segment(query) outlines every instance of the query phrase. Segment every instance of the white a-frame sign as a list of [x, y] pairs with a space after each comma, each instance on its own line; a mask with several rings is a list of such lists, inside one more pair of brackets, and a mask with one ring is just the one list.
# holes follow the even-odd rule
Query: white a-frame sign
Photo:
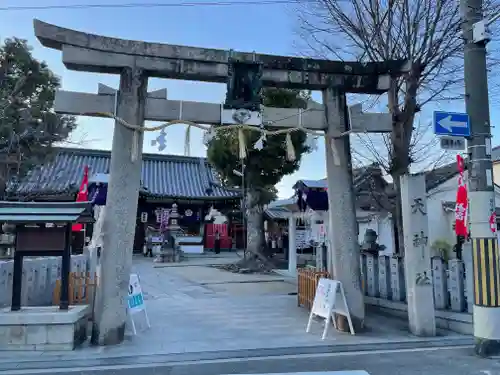
[[337, 329], [335, 314], [338, 314], [346, 317], [348, 322], [351, 335], [355, 334], [344, 291], [340, 281], [321, 278], [318, 283], [313, 304], [307, 326], [306, 332], [309, 332], [311, 327], [314, 316], [325, 318], [325, 325], [322, 337], [323, 341], [326, 338], [330, 324], [330, 318], [334, 326]]

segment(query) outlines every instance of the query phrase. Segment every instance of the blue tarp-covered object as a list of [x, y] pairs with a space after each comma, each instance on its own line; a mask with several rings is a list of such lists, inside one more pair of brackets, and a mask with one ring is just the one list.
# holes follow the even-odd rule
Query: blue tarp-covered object
[[100, 184], [91, 184], [89, 187], [89, 197], [93, 204], [96, 205], [102, 206], [106, 205], [106, 201], [108, 185], [106, 184], [98, 183]]
[[328, 195], [327, 191], [321, 190], [309, 190], [305, 192], [301, 191], [298, 192], [298, 201], [297, 203], [301, 211], [305, 211], [308, 207], [309, 208], [315, 211], [328, 211]]

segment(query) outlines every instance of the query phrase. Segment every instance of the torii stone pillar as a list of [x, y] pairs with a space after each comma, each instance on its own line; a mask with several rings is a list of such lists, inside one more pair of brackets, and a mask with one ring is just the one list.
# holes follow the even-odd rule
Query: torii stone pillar
[[[365, 313], [364, 296], [361, 290], [360, 267], [360, 251], [358, 241], [358, 233], [353, 186], [351, 157], [349, 136], [338, 137], [338, 133], [348, 132], [347, 106], [345, 94], [334, 87], [323, 91], [323, 102], [325, 106], [325, 122], [327, 127], [325, 133], [325, 143], [327, 178], [329, 208], [328, 213], [328, 235], [330, 251], [328, 259], [328, 271], [337, 281], [341, 279], [348, 303], [350, 312], [356, 332], [363, 328]], [[391, 119], [386, 115], [384, 123], [390, 123]], [[343, 317], [339, 317], [339, 325], [344, 325]], [[343, 233], [342, 238], [335, 233]]]
[[297, 259], [296, 236], [296, 216], [292, 213], [288, 219], [288, 226], [289, 224], [288, 235], [289, 240], [288, 247], [288, 270], [289, 274], [295, 277], [297, 274]]
[[[116, 122], [114, 128], [110, 167], [110, 177], [108, 187], [106, 215], [103, 224], [103, 248], [101, 254], [101, 273], [95, 303], [95, 318], [93, 324], [92, 343], [102, 345], [115, 344], [123, 341], [124, 337], [127, 308], [127, 302], [129, 279], [132, 263], [132, 251], [134, 239], [137, 210], [141, 176], [143, 134], [132, 130]], [[139, 126], [144, 125], [148, 77], [144, 69], [135, 65], [132, 59], [130, 64], [125, 64], [115, 72], [120, 74], [120, 84], [115, 100], [116, 106], [113, 111], [120, 118], [131, 124]], [[81, 70], [89, 70], [82, 64], [75, 67]]]
[[[320, 60], [268, 55], [125, 40], [89, 34], [62, 28], [35, 20], [34, 25], [36, 36], [44, 46], [61, 50], [66, 67], [73, 70], [113, 74], [121, 74], [120, 85], [117, 101], [117, 115], [131, 124], [142, 126], [145, 119], [168, 121], [174, 114], [165, 110], [164, 104], [176, 104], [175, 115], [186, 113], [188, 103], [166, 101], [162, 99], [146, 98], [147, 77], [158, 77], [222, 83], [227, 82], [229, 77], [235, 78], [233, 70], [235, 63], [260, 66], [259, 86], [320, 90], [328, 90], [335, 87], [346, 93], [382, 94], [388, 90], [390, 76], [397, 76], [409, 71], [412, 65], [405, 61], [391, 61], [371, 63]], [[142, 135], [120, 125], [115, 125], [108, 195], [108, 206], [104, 229], [104, 243], [102, 265], [105, 272], [101, 281], [97, 315], [93, 341], [100, 344], [115, 344], [123, 340], [126, 317], [126, 301], [131, 264], [136, 210], [139, 190], [142, 148]], [[278, 109], [267, 109], [269, 115], [278, 122], [266, 122], [266, 111], [260, 120], [266, 125], [285, 127], [296, 127], [297, 123], [310, 129], [325, 130], [324, 117], [322, 113], [318, 124], [305, 118], [319, 114], [312, 111], [294, 110], [297, 115], [293, 125], [286, 121]], [[224, 112], [220, 106], [208, 104], [202, 118], [194, 109], [188, 113], [196, 115], [196, 119], [180, 118], [196, 122], [219, 124], [234, 108]], [[383, 124], [365, 120], [362, 114], [360, 122], [366, 129], [355, 129], [358, 122], [351, 119], [350, 132], [379, 132], [390, 131]], [[352, 277], [341, 271], [338, 276], [344, 284], [351, 310], [358, 308], [357, 300], [351, 301], [356, 290]], [[329, 193], [330, 210], [335, 210], [335, 203], [349, 194], [352, 202], [352, 188], [342, 191], [334, 189]], [[351, 237], [351, 232], [342, 225], [336, 228], [331, 224], [337, 238]], [[327, 118], [333, 118], [339, 107], [327, 105]], [[338, 171], [342, 186], [348, 187], [346, 171]], [[255, 87], [250, 87], [244, 76], [239, 76], [239, 83], [254, 91]], [[338, 138], [345, 134], [328, 128], [328, 135]], [[362, 319], [365, 311], [353, 311], [353, 316]], [[94, 105], [109, 106], [100, 99]], [[202, 103], [191, 103], [192, 107], [202, 108]], [[345, 213], [350, 221], [355, 213]], [[340, 158], [342, 169], [348, 167]], [[353, 269], [352, 274], [359, 274], [360, 269]], [[349, 260], [346, 267], [351, 267], [354, 263]], [[341, 258], [347, 256], [343, 247]], [[352, 110], [351, 117], [360, 115]], [[351, 205], [345, 203], [345, 208], [352, 209]], [[114, 99], [108, 94], [108, 101]]]
[[[116, 122], [114, 128], [106, 209], [106, 213], [103, 224], [103, 249], [101, 253], [101, 270], [100, 281], [95, 304], [95, 321], [93, 325], [92, 343], [102, 345], [113, 344], [123, 341], [125, 332], [127, 293], [132, 263], [132, 255], [142, 168], [142, 155], [143, 133], [134, 131]], [[143, 126], [146, 100], [148, 79], [143, 70], [132, 66], [121, 70], [119, 88], [116, 100], [116, 116], [133, 125]], [[114, 322], [121, 322], [117, 326]]]

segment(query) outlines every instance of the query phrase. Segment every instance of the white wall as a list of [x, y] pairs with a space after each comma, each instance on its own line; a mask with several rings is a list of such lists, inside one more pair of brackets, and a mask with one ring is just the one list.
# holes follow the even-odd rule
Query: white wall
[[493, 163], [493, 179], [495, 184], [500, 185], [500, 161], [499, 163], [498, 161]]
[[[428, 192], [428, 203], [429, 225], [429, 243], [432, 244], [435, 240], [440, 239], [448, 241], [452, 246], [455, 242], [455, 235], [453, 230], [453, 226], [455, 219], [454, 212], [445, 212], [442, 206], [442, 202], [455, 202], [458, 179], [458, 175], [442, 184], [436, 188]], [[500, 208], [500, 189], [495, 186], [495, 206]], [[465, 172], [465, 177], [467, 180], [467, 172]]]
[[[361, 244], [364, 240], [364, 235], [367, 229], [371, 229], [375, 231], [378, 235], [377, 243], [386, 247], [384, 251], [380, 252], [380, 255], [390, 255], [394, 254], [395, 246], [394, 233], [391, 216], [388, 214], [375, 215], [371, 214], [364, 220], [358, 221], [359, 227], [358, 242]], [[369, 221], [365, 220], [369, 218]]]
[[[443, 202], [455, 202], [458, 179], [458, 175], [428, 192], [427, 197], [427, 211], [429, 223], [429, 244], [431, 245], [437, 240], [445, 240], [452, 246], [455, 242], [455, 235], [453, 230], [454, 218], [454, 211], [445, 211], [443, 208]], [[382, 255], [390, 255], [394, 254], [395, 246], [393, 225], [389, 214], [376, 215], [365, 211], [358, 211], [357, 215], [359, 226], [358, 242], [362, 244], [366, 229], [372, 229], [376, 231], [378, 235], [378, 243], [387, 247]], [[314, 234], [317, 225], [313, 222], [319, 219], [323, 219], [328, 233], [328, 216], [326, 212], [316, 212], [311, 222], [311, 229]], [[500, 188], [495, 187], [496, 206], [500, 208]], [[467, 171], [464, 176], [467, 180]]]
[[[393, 227], [390, 216], [387, 214], [376, 215], [376, 214], [364, 211], [358, 211], [357, 215], [359, 227], [358, 242], [362, 243], [364, 239], [364, 234], [367, 229], [372, 229], [376, 231], [378, 235], [378, 243], [386, 247], [382, 255], [393, 255], [395, 246], [394, 241]], [[328, 233], [328, 216], [326, 211], [316, 211], [311, 220], [311, 232], [316, 233], [319, 229], [319, 225], [314, 222], [317, 220], [322, 220], [324, 221], [326, 233]]]
[[445, 202], [455, 202], [456, 198], [457, 185], [458, 177], [449, 180], [432, 190], [428, 192], [427, 199], [427, 207], [429, 223], [429, 244], [432, 245], [437, 240], [445, 240], [452, 246], [455, 242], [455, 236], [453, 231], [454, 217], [454, 213], [444, 211], [442, 203]]

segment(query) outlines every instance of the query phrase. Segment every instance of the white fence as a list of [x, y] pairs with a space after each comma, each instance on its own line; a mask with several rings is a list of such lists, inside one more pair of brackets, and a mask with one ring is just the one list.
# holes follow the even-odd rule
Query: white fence
[[[56, 284], [56, 280], [61, 278], [61, 257], [49, 257], [31, 258], [25, 257], [23, 263], [22, 287], [21, 306], [47, 306], [52, 305], [53, 295]], [[6, 261], [0, 261], [0, 307], [6, 307], [11, 306], [13, 274], [13, 259]], [[94, 272], [96, 267], [92, 267], [89, 255], [73, 255], [71, 261], [71, 272]]]
[[[440, 257], [432, 257], [432, 274], [435, 306], [435, 310], [446, 310], [456, 312], [472, 312], [472, 260], [466, 257], [471, 252], [464, 247], [464, 261], [454, 259], [446, 261]], [[403, 259], [386, 256], [376, 256], [364, 253], [361, 257], [361, 272], [363, 280], [364, 292], [366, 296], [398, 302], [406, 303], [406, 296]]]

